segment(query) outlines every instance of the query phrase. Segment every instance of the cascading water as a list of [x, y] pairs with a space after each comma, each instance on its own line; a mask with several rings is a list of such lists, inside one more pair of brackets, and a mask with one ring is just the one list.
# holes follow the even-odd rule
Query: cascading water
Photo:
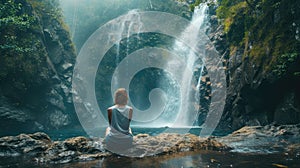
[[[211, 83], [211, 104], [205, 120], [202, 126], [201, 135], [210, 135], [216, 126], [222, 114], [222, 109], [224, 106], [226, 92], [225, 85], [225, 76], [223, 73], [223, 68], [217, 61], [219, 61], [219, 55], [209, 43], [209, 39], [205, 34], [205, 21], [207, 6], [202, 3], [195, 11], [192, 20], [190, 21], [179, 16], [164, 12], [154, 11], [141, 11], [133, 10], [108, 22], [95, 31], [83, 45], [78, 55], [74, 69], [72, 84], [73, 100], [76, 112], [81, 123], [87, 133], [92, 136], [98, 136], [100, 128], [107, 126], [106, 108], [110, 105], [113, 98], [114, 91], [119, 87], [123, 87], [129, 91], [129, 103], [134, 109], [133, 121], [137, 126], [162, 127], [160, 126], [179, 127], [188, 127], [193, 126], [198, 117], [199, 95], [199, 83], [204, 65], [204, 57], [205, 55], [205, 71], [209, 75]], [[155, 79], [151, 86], [141, 91], [140, 87], [146, 87], [142, 83], [138, 83], [139, 75], [147, 74], [151, 69], [160, 70], [155, 72], [165, 72], [162, 74], [168, 74], [159, 76], [152, 72], [150, 77]], [[140, 109], [136, 107], [145, 107], [134, 101], [146, 102], [151, 105]], [[166, 127], [164, 132], [171, 131], [175, 131]], [[155, 40], [167, 41], [165, 43], [155, 42]], [[177, 129], [184, 133], [189, 130]], [[148, 83], [147, 78], [142, 79]], [[95, 123], [99, 127], [95, 129]], [[135, 42], [130, 40], [139, 39]], [[131, 95], [137, 95], [140, 97], [135, 97]], [[169, 80], [159, 80], [161, 79], [171, 79]], [[178, 40], [173, 43], [174, 39]], [[162, 34], [162, 38], [158, 37]]]
[[[198, 56], [204, 53], [198, 53], [206, 50], [201, 45], [196, 54], [194, 49], [199, 46], [199, 37], [201, 33], [205, 32], [205, 21], [207, 9], [207, 5], [203, 3], [199, 6], [195, 8], [191, 22], [184, 30], [181, 34], [179, 39], [186, 40], [195, 45], [188, 47], [177, 39], [174, 43], [172, 52], [182, 57], [185, 61], [185, 65], [181, 71], [181, 79], [177, 81], [180, 88], [180, 95], [181, 99], [174, 97], [177, 93], [169, 93], [169, 98], [173, 98], [174, 100], [170, 100], [166, 102], [159, 99], [152, 99], [152, 101], [156, 101], [157, 103], [152, 102], [152, 108], [148, 109], [147, 111], [141, 112], [136, 108], [134, 108], [136, 113], [145, 114], [149, 114], [142, 118], [145, 122], [146, 118], [154, 118], [160, 113], [166, 115], [161, 115], [159, 119], [151, 120], [146, 120], [149, 121], [147, 125], [154, 125], [159, 126], [167, 125], [173, 127], [186, 127], [193, 126], [198, 114], [198, 109], [194, 109], [195, 105], [199, 103], [199, 87], [203, 66], [203, 59]], [[139, 13], [136, 9], [128, 12], [123, 22], [121, 22], [114, 28], [119, 40], [116, 44], [117, 49], [116, 62], [117, 68], [114, 74], [114, 79], [112, 79], [112, 94], [118, 87], [126, 87], [126, 83], [124, 79], [130, 78], [133, 67], [128, 65], [128, 62], [135, 62], [135, 64], [144, 64], [139, 62], [137, 58], [130, 60], [128, 56], [130, 54], [128, 50], [130, 47], [129, 38], [133, 31], [138, 36], [140, 31], [143, 27]], [[123, 45], [121, 37], [126, 37], [125, 46], [126, 59], [122, 60], [121, 64], [119, 64], [122, 58], [120, 56], [121, 45]], [[177, 119], [174, 117], [172, 122], [167, 114], [174, 113], [174, 103], [180, 103], [180, 109], [178, 109]], [[174, 66], [172, 61], [168, 61], [162, 69], [171, 69], [178, 65]], [[148, 58], [152, 56], [148, 55], [155, 49], [151, 49], [150, 52], [146, 52]], [[199, 73], [196, 80], [195, 77], [194, 70], [199, 70], [195, 73]], [[134, 107], [130, 99], [129, 101], [130, 105]], [[164, 96], [157, 96], [162, 98]], [[153, 104], [159, 105], [157, 107]], [[164, 85], [163, 81], [161, 84]], [[166, 103], [165, 106], [162, 104]], [[150, 95], [154, 93], [153, 91]]]
[[[116, 58], [115, 62], [117, 66], [121, 60], [120, 57], [120, 48], [122, 37], [123, 36], [125, 35], [127, 39], [126, 44], [126, 57], [129, 53], [129, 44], [130, 34], [133, 32], [137, 32], [137, 36], [139, 36], [139, 35], [142, 25], [138, 11], [139, 10], [130, 10], [126, 16], [125, 20], [115, 27], [115, 31], [117, 35], [117, 38], [120, 39], [116, 44], [117, 50], [117, 52]], [[116, 82], [112, 84], [114, 90], [115, 89], [121, 87], [120, 82], [119, 80], [125, 77], [123, 76], [121, 78], [118, 71], [116, 71], [115, 80], [112, 80]], [[127, 63], [127, 68], [128, 66], [128, 61]], [[129, 75], [124, 76], [126, 77]], [[127, 69], [126, 73], [128, 71]]]
[[[198, 103], [192, 101], [193, 97], [199, 97], [199, 88], [201, 77], [202, 71], [204, 66], [203, 63], [203, 58], [201, 58], [202, 65], [199, 72], [200, 77], [196, 80], [198, 81], [195, 87], [193, 87], [193, 73], [197, 66], [200, 66], [195, 62], [200, 59], [191, 49], [186, 47], [180, 41], [176, 41], [173, 47], [175, 52], [185, 57], [186, 63], [185, 70], [184, 68], [182, 77], [181, 86], [181, 106], [177, 121], [174, 125], [176, 127], [193, 126], [198, 109], [192, 108], [191, 103]], [[189, 26], [188, 25], [181, 35], [181, 39], [189, 40], [193, 44], [196, 46], [192, 46], [193, 48], [198, 47], [197, 44], [199, 36], [200, 31], [205, 32], [206, 28], [205, 23], [206, 15], [208, 7], [207, 5], [203, 3], [196, 7]], [[205, 52], [205, 48], [201, 49], [199, 50]]]
[[152, 2], [153, 1], [149, 0], [150, 8], [151, 10], [153, 7]]

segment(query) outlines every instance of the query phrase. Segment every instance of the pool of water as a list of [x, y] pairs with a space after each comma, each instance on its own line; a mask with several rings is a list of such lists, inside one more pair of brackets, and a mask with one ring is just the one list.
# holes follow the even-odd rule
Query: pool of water
[[61, 164], [38, 164], [31, 160], [25, 157], [10, 157], [8, 158], [0, 157], [0, 167], [12, 167], [35, 168], [40, 168], [44, 167], [55, 168], [59, 167], [62, 168], [70, 168], [68, 167], [77, 168], [91, 168], [89, 167], [99, 168], [103, 167], [108, 168], [123, 168], [127, 167], [138, 168], [142, 167], [165, 168], [188, 168], [192, 167], [227, 168], [233, 167], [244, 168], [259, 168], [282, 167], [286, 166], [290, 168], [299, 168], [300, 162], [299, 156], [292, 157], [282, 154], [254, 154], [236, 153], [226, 152], [204, 151], [198, 152], [188, 152], [166, 155], [157, 156], [141, 158], [137, 158], [117, 157], [117, 156], [90, 161], [80, 162], [76, 162]]

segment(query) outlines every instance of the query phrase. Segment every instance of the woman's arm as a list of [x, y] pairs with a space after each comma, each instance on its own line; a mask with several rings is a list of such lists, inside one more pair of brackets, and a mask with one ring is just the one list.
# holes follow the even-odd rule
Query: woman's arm
[[129, 121], [130, 122], [132, 118], [133, 110], [131, 107], [129, 111], [129, 117], [128, 115], [129, 119], [128, 117]]
[[112, 109], [110, 108], [108, 109], [107, 110], [108, 117], [109, 125], [111, 125], [112, 111]]
[[[128, 117], [130, 123], [132, 119], [133, 110], [131, 107], [129, 111], [129, 116]], [[129, 128], [129, 133], [132, 134], [132, 131], [130, 127]]]

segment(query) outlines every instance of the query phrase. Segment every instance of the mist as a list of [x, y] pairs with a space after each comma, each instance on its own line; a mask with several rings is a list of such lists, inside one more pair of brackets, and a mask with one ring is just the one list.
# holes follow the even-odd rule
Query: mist
[[176, 2], [173, 0], [100, 0], [60, 0], [60, 2], [63, 13], [64, 18], [70, 30], [72, 39], [76, 47], [78, 53], [82, 46], [91, 34], [104, 24], [117, 17], [125, 14], [129, 11], [133, 9], [137, 9], [143, 11], [159, 11], [166, 12], [178, 15], [187, 18], [191, 16], [187, 5]]

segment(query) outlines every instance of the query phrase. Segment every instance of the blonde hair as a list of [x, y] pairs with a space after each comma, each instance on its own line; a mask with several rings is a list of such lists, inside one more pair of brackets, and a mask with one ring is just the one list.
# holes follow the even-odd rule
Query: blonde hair
[[117, 105], [126, 105], [128, 101], [128, 96], [127, 92], [125, 88], [120, 88], [116, 90], [114, 94], [114, 103]]

